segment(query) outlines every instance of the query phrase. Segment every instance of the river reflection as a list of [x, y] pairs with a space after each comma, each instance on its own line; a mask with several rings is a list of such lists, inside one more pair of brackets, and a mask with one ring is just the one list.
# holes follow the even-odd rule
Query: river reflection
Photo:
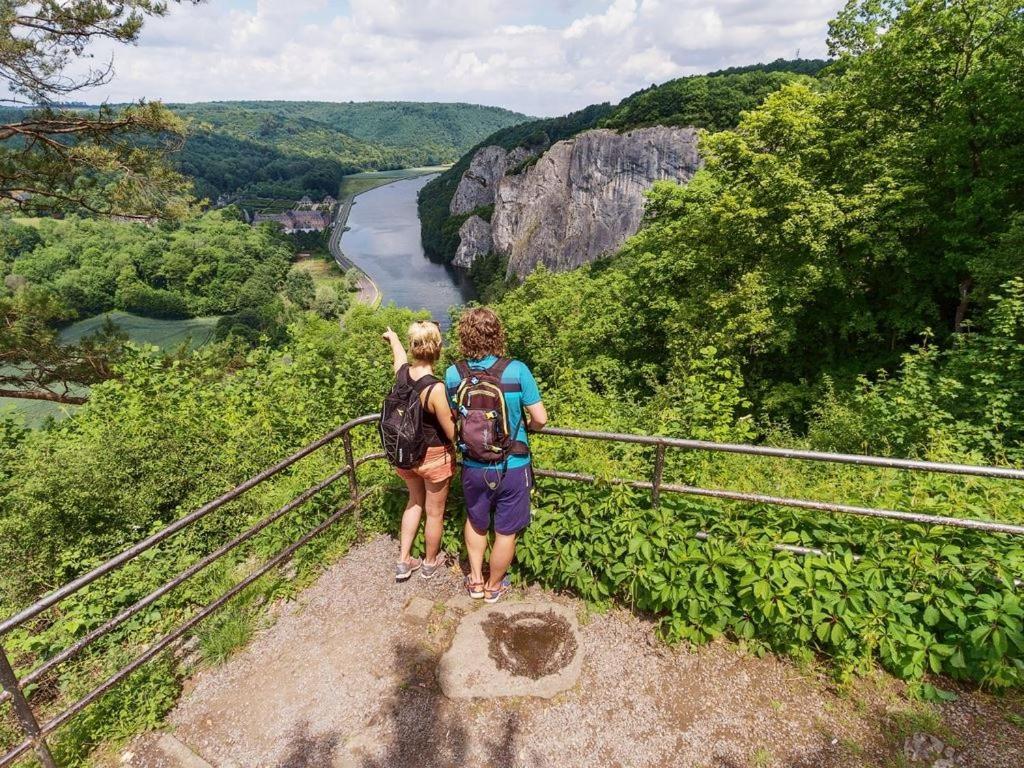
[[476, 296], [465, 273], [447, 265], [435, 263], [428, 259], [422, 248], [416, 198], [419, 190], [434, 176], [430, 175], [395, 182], [357, 195], [348, 220], [349, 230], [342, 235], [341, 246], [344, 254], [370, 275], [383, 295], [383, 303], [393, 302], [397, 305], [417, 309], [425, 308], [446, 328], [450, 325], [448, 309], [454, 305], [460, 305]]

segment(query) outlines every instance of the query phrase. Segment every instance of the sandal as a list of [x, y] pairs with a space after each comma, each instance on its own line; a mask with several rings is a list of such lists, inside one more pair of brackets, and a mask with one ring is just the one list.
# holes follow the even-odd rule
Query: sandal
[[484, 599], [486, 603], [491, 604], [496, 603], [511, 590], [511, 583], [507, 575], [505, 576], [497, 588], [493, 590], [485, 588], [486, 595]]
[[484, 582], [472, 582], [469, 575], [464, 577], [463, 585], [466, 591], [469, 596], [474, 599], [480, 599], [485, 597]]

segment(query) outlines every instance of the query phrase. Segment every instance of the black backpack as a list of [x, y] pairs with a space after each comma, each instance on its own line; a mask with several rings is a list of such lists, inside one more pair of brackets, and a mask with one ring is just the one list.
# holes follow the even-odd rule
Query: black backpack
[[415, 381], [410, 378], [407, 365], [400, 368], [396, 378], [396, 382], [384, 401], [379, 422], [379, 433], [384, 453], [392, 466], [403, 469], [412, 469], [422, 462], [428, 446], [423, 429], [423, 407], [420, 396], [423, 391], [441, 382], [430, 374]]

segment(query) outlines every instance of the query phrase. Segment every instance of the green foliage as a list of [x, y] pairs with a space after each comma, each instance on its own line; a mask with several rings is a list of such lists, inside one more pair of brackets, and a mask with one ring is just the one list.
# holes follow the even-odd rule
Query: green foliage
[[119, 308], [150, 317], [180, 317], [224, 314], [270, 302], [284, 279], [292, 255], [289, 246], [271, 227], [252, 228], [240, 221], [230, 208], [169, 226], [151, 227], [91, 219], [42, 220], [37, 227], [38, 241], [31, 249], [19, 244], [17, 253], [11, 252], [10, 273], [56, 294], [72, 313], [85, 316]]
[[679, 78], [638, 92], [623, 100], [610, 115], [601, 122], [601, 126], [621, 131], [647, 125], [692, 126], [716, 131], [728, 129], [736, 125], [742, 112], [758, 106], [766, 96], [788, 83], [806, 78], [789, 71], [771, 71], [756, 70], [741, 73]]
[[304, 309], [310, 309], [316, 296], [316, 290], [313, 278], [309, 271], [298, 267], [293, 267], [287, 275], [284, 285], [284, 295], [294, 304]]
[[511, 286], [510, 281], [506, 278], [507, 268], [507, 259], [493, 253], [490, 253], [477, 257], [469, 271], [469, 277], [476, 290], [480, 302], [486, 304], [500, 301]]

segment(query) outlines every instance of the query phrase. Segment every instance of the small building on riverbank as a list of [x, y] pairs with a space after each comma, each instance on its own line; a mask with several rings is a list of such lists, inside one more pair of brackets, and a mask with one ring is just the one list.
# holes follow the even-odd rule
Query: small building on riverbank
[[316, 210], [292, 210], [281, 213], [274, 213], [270, 214], [256, 213], [253, 218], [252, 225], [268, 222], [278, 224], [286, 234], [291, 234], [301, 232], [322, 232], [330, 226], [330, 218], [329, 213]]

